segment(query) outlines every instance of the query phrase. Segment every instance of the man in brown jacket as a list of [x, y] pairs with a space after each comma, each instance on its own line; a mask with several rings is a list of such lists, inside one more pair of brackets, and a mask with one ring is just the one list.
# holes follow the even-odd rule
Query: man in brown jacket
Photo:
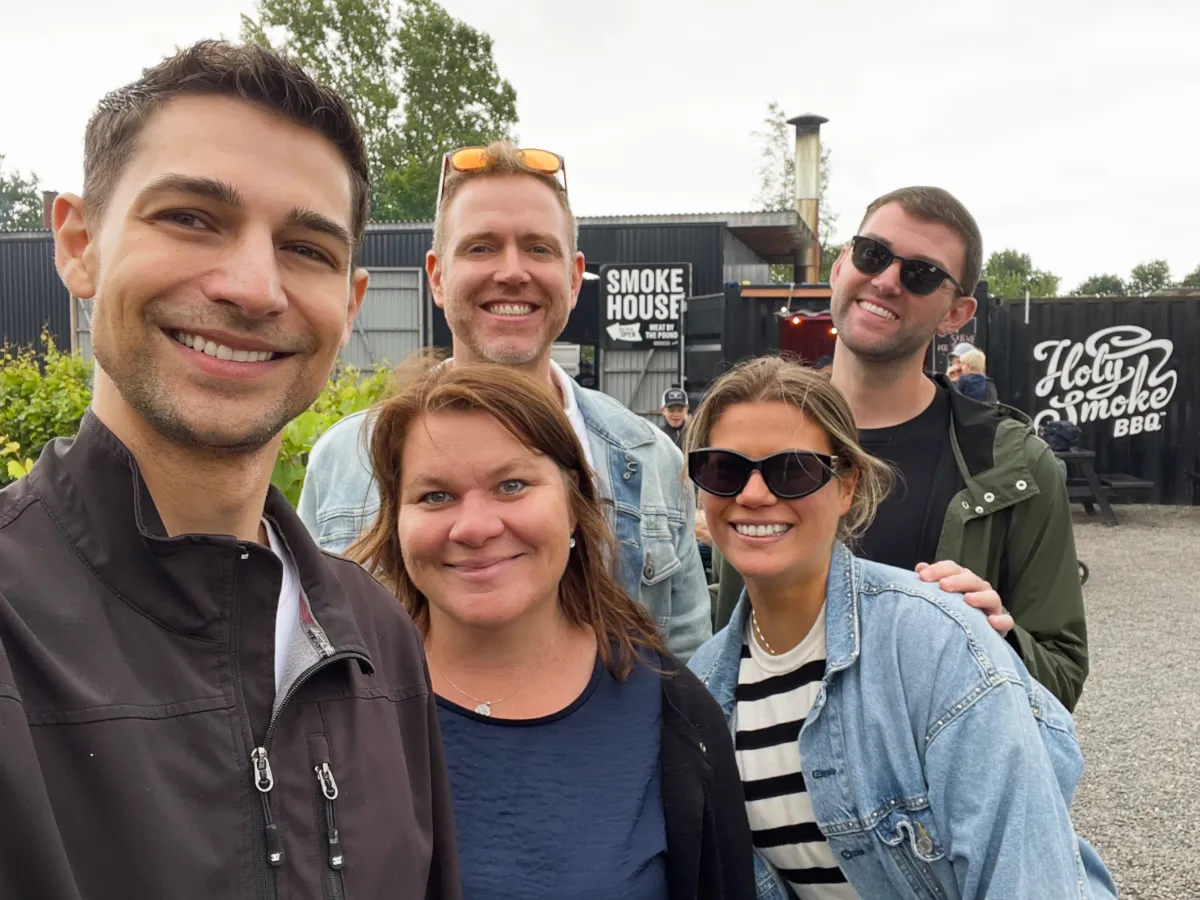
[[419, 635], [399, 603], [357, 565], [321, 552], [270, 479], [284, 426], [318, 396], [364, 296], [368, 274], [353, 265], [368, 210], [368, 166], [361, 136], [347, 105], [296, 67], [267, 50], [202, 41], [103, 99], [86, 132], [84, 197], [61, 195], [53, 206], [57, 267], [70, 293], [96, 301], [91, 331], [97, 364], [93, 402], [77, 437], [49, 444], [31, 474], [0, 494], [0, 897], [24, 900], [131, 898], [367, 898], [456, 900], [460, 897], [451, 810], [433, 699]]

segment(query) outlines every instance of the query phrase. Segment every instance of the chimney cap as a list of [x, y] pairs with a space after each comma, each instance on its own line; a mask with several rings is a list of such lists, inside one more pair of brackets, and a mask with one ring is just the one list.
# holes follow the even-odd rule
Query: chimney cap
[[796, 126], [797, 131], [804, 130], [819, 130], [820, 126], [828, 122], [828, 119], [819, 115], [811, 113], [807, 113], [788, 120], [788, 124]]

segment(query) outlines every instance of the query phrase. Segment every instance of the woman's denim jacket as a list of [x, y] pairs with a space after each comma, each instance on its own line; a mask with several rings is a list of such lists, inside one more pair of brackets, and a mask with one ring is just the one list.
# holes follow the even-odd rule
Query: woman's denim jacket
[[[607, 395], [575, 385], [575, 398], [586, 425], [590, 451], [619, 547], [619, 582], [635, 600], [640, 600], [653, 616], [671, 652], [683, 662], [712, 634], [711, 600], [694, 533], [695, 508], [693, 491], [683, 486], [681, 453], [663, 432]], [[366, 411], [344, 417], [320, 438], [310, 453], [305, 481], [298, 505], [299, 515], [318, 544], [327, 551], [341, 553], [374, 521], [380, 505], [367, 450], [372, 416]]]
[[[1116, 897], [1116, 886], [1093, 848], [1075, 835], [1068, 810], [1083, 766], [1071, 716], [1052, 695], [1031, 678], [1011, 648], [961, 596], [944, 593], [909, 572], [858, 559], [838, 544], [831, 559], [826, 602], [827, 666], [819, 694], [800, 734], [797, 748], [816, 819], [846, 877], [864, 900], [950, 900], [954, 898], [1003, 898], [1007, 900]], [[748, 603], [745, 591], [729, 625], [697, 651], [689, 664], [723, 707], [731, 732], [736, 732], [735, 697]], [[757, 854], [758, 897], [781, 900], [788, 896], [781, 879]]]

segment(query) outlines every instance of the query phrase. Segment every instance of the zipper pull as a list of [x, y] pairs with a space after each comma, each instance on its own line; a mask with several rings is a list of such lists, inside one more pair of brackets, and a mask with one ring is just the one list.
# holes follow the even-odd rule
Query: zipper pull
[[328, 849], [328, 861], [331, 868], [337, 870], [342, 868], [344, 864], [344, 857], [341, 846], [339, 833], [336, 826], [334, 802], [340, 794], [329, 763], [325, 762], [315, 768], [316, 773], [322, 793], [325, 799], [325, 807]]
[[275, 867], [282, 865], [285, 857], [278, 828], [272, 819], [268, 796], [274, 785], [274, 781], [265, 747], [257, 747], [252, 753], [253, 776], [256, 789], [260, 792], [265, 824], [264, 830], [267, 849], [268, 862]]
[[256, 787], [261, 793], [265, 794], [271, 791], [274, 785], [273, 776], [265, 748], [259, 747], [253, 751], [251, 756]]

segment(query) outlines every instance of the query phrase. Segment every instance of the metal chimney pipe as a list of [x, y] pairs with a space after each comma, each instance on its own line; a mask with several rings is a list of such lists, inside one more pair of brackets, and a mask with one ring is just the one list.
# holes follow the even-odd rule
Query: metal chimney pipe
[[820, 142], [820, 127], [829, 120], [821, 116], [809, 113], [791, 119], [787, 122], [795, 127], [795, 197], [796, 211], [814, 237], [814, 241], [805, 251], [802, 277], [796, 278], [799, 282], [813, 284], [819, 282], [821, 257], [819, 224], [820, 170], [821, 147]]
[[59, 192], [54, 191], [42, 191], [42, 197], [43, 201], [42, 210], [43, 228], [48, 230], [53, 228], [53, 206]]

